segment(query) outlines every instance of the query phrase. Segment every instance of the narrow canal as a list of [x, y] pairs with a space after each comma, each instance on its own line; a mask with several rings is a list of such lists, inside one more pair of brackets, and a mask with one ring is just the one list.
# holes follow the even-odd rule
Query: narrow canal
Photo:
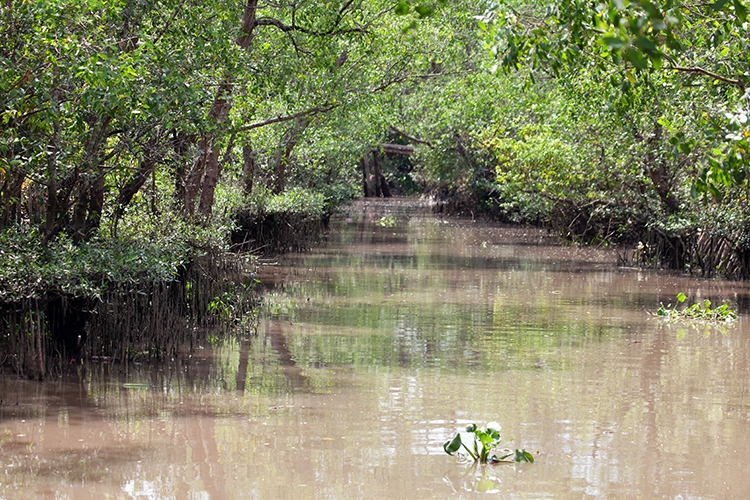
[[[241, 331], [232, 342], [200, 345], [192, 359], [159, 367], [133, 367], [126, 376], [96, 365], [81, 375], [43, 384], [0, 379], [0, 498], [420, 499], [447, 498], [744, 498], [750, 488], [750, 327], [745, 313], [750, 302], [747, 284], [693, 279], [673, 274], [619, 267], [616, 251], [565, 246], [544, 231], [437, 217], [414, 201], [359, 202], [333, 221], [329, 243], [311, 252], [284, 257], [261, 272], [265, 295], [257, 336]], [[469, 423], [500, 422], [505, 446], [533, 452], [535, 464], [474, 467], [446, 455], [441, 444]], [[742, 314], [734, 325], [667, 323], [648, 314], [680, 293], [692, 300], [732, 301]]]

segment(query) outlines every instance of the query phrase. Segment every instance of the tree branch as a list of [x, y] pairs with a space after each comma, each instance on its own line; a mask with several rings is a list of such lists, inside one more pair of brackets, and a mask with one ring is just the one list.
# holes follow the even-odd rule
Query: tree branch
[[367, 29], [359, 27], [339, 30], [335, 29], [321, 32], [298, 26], [294, 24], [290, 25], [285, 24], [275, 18], [263, 17], [255, 20], [255, 26], [273, 26], [285, 33], [293, 32], [293, 31], [315, 36], [328, 36], [344, 34], [359, 33], [367, 33]]
[[240, 132], [259, 128], [273, 124], [294, 120], [302, 117], [329, 112], [338, 107], [338, 104], [329, 104], [331, 105], [320, 106], [289, 115], [276, 117], [248, 124], [234, 129], [234, 132]]
[[695, 73], [702, 74], [709, 77], [730, 85], [737, 87], [744, 93], [746, 87], [744, 82], [738, 79], [736, 80], [725, 77], [709, 71], [699, 67], [689, 67], [671, 66], [669, 69], [676, 71], [690, 73]]
[[432, 143], [429, 141], [417, 138], [408, 134], [394, 126], [389, 126], [392, 131], [401, 135], [408, 140], [415, 143], [422, 144], [432, 147]]

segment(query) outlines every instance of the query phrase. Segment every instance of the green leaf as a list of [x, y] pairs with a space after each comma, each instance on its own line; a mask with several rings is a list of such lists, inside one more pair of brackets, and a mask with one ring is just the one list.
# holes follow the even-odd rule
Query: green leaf
[[443, 446], [446, 453], [451, 455], [460, 449], [462, 443], [460, 433], [457, 433], [455, 437], [451, 440], [445, 442]]
[[651, 54], [657, 52], [657, 48], [654, 42], [647, 38], [642, 36], [638, 36], [635, 40], [635, 44], [645, 52]]
[[484, 432], [478, 431], [477, 436], [483, 445], [486, 446], [491, 444], [495, 441], [494, 440], [490, 435]]
[[627, 51], [626, 58], [632, 63], [634, 67], [640, 70], [644, 70], [648, 67], [648, 63], [640, 51], [634, 48], [632, 48]]
[[707, 188], [710, 194], [713, 196], [715, 200], [720, 201], [722, 200], [723, 196], [721, 192], [712, 184], [707, 184]]
[[514, 458], [515, 462], [522, 463], [534, 463], [534, 459], [532, 455], [528, 452], [524, 450], [515, 450], [515, 454]]
[[607, 46], [611, 50], [619, 50], [626, 46], [626, 41], [618, 37], [610, 36], [605, 36], [601, 39]]
[[717, 11], [719, 11], [724, 8], [724, 7], [728, 2], [728, 0], [718, 0], [711, 5], [712, 10]]
[[491, 491], [496, 487], [495, 482], [487, 478], [483, 478], [478, 482], [476, 486], [476, 490], [482, 493], [486, 493]]
[[738, 25], [746, 22], [747, 18], [747, 11], [745, 7], [740, 0], [734, 0], [733, 2], [734, 6], [735, 14], [740, 22], [739, 21]]
[[402, 29], [403, 34], [404, 33], [407, 33], [412, 30], [417, 28], [418, 24], [416, 20], [412, 20], [409, 24]]
[[419, 14], [420, 18], [422, 18], [430, 16], [434, 12], [433, 9], [428, 6], [424, 5], [419, 5], [415, 7], [415, 11]]
[[696, 181], [691, 184], [690, 194], [692, 199], [697, 200], [699, 196], [699, 191]]
[[398, 15], [404, 15], [408, 14], [410, 9], [409, 4], [405, 1], [403, 0], [399, 2], [395, 8], [395, 14]]
[[683, 303], [686, 299], [687, 298], [685, 294], [681, 292], [677, 294], [677, 298], [678, 302]]

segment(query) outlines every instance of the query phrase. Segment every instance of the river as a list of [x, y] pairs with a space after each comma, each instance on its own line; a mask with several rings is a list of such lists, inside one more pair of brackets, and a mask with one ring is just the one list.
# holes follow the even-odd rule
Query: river
[[[358, 202], [333, 222], [328, 244], [268, 263], [260, 270], [265, 296], [257, 332], [238, 332], [231, 341], [201, 344], [192, 357], [158, 366], [132, 366], [127, 373], [99, 364], [49, 383], [0, 379], [0, 498], [279, 499], [580, 498], [744, 498], [750, 485], [750, 327], [746, 313], [750, 302], [747, 284], [696, 279], [671, 273], [619, 267], [617, 251], [565, 245], [544, 231], [436, 216], [417, 202], [408, 200]], [[502, 425], [503, 446], [526, 449], [536, 457], [533, 464], [474, 466], [445, 454], [441, 444], [471, 422], [483, 425], [492, 420]], [[731, 301], [739, 308], [740, 318], [732, 325], [670, 323], [649, 314], [681, 292], [692, 300]]]

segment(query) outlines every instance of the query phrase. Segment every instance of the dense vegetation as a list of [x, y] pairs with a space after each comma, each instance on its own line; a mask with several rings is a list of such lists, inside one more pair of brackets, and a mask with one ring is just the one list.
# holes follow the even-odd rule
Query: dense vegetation
[[[481, 207], [511, 221], [546, 224], [570, 238], [599, 244], [631, 243], [636, 251], [622, 258], [704, 274], [746, 279], [750, 273], [748, 222], [748, 175], [750, 95], [747, 88], [750, 66], [747, 7], [744, 1], [688, 2], [615, 1], [599, 3], [572, 1], [542, 3], [510, 1], [488, 7], [477, 23], [493, 56], [488, 70], [498, 74], [492, 85], [486, 73], [477, 75], [468, 101], [458, 89], [441, 88], [440, 102], [460, 102], [465, 111], [448, 116], [454, 127], [454, 159], [445, 153], [451, 140], [429, 160], [437, 178], [446, 179], [454, 195], [447, 203], [465, 211]], [[457, 163], [471, 168], [453, 169]]]
[[[139, 303], [137, 297], [152, 297], [141, 306], [148, 309], [162, 292], [197, 319], [232, 301], [220, 299], [238, 286], [244, 294], [254, 282], [242, 271], [232, 285], [217, 275], [231, 250], [281, 251], [299, 249], [315, 237], [337, 206], [363, 192], [375, 195], [429, 193], [441, 209], [457, 213], [487, 214], [505, 221], [545, 225], [572, 239], [600, 244], [630, 243], [636, 249], [623, 259], [745, 279], [750, 273], [748, 186], [748, 24], [745, 0], [690, 2], [611, 1], [607, 2], [412, 2], [405, 0], [353, 0], [300, 2], [132, 0], [114, 2], [54, 0], [4, 3], [0, 11], [0, 305], [4, 361], [23, 371], [27, 363], [13, 357], [21, 337], [35, 353], [27, 362], [37, 367], [48, 352], [76, 353], [81, 329], [63, 328], [111, 300]], [[232, 271], [247, 265], [230, 258]]]

